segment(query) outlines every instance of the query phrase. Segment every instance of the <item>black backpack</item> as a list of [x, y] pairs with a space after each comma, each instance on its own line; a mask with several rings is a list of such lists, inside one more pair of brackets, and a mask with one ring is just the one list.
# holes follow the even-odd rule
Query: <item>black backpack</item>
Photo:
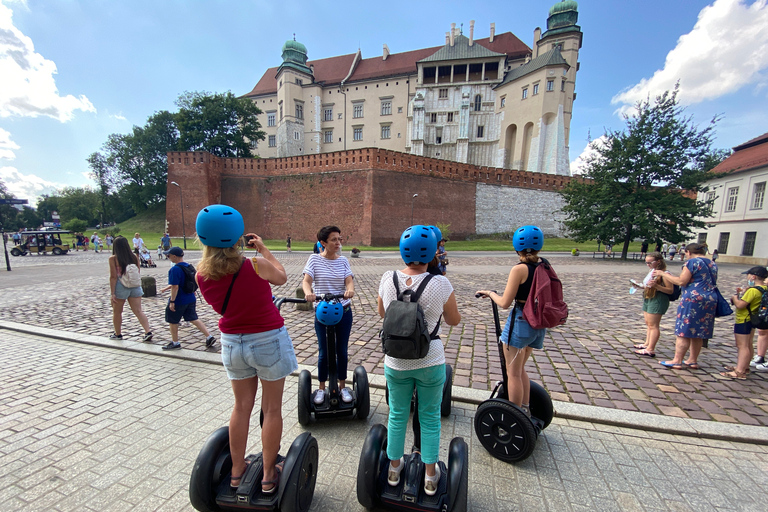
[[758, 306], [754, 311], [750, 311], [750, 322], [753, 328], [760, 329], [768, 329], [768, 292], [765, 288], [757, 287], [753, 287], [760, 291], [762, 295], [761, 300]]
[[189, 294], [193, 293], [198, 290], [198, 285], [196, 281], [195, 282], [196, 271], [195, 267], [190, 264], [185, 265], [179, 265], [183, 272], [185, 277], [184, 283], [180, 287], [183, 292]]
[[390, 302], [383, 319], [383, 327], [380, 333], [384, 353], [392, 357], [404, 359], [418, 359], [426, 357], [429, 350], [431, 340], [436, 338], [440, 323], [439, 320], [433, 331], [429, 332], [422, 308], [417, 302], [429, 282], [434, 276], [430, 274], [426, 275], [416, 291], [408, 290], [400, 293], [398, 283], [397, 273], [393, 272], [393, 278], [397, 299]]

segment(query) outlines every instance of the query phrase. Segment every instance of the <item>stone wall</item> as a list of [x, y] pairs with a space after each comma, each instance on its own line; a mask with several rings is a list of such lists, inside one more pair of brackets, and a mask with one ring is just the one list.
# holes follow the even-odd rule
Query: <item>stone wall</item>
[[564, 215], [558, 211], [564, 204], [561, 196], [557, 192], [538, 190], [529, 190], [517, 188], [478, 184], [476, 188], [476, 234], [488, 234], [504, 232], [511, 232], [523, 225], [532, 224], [541, 228], [546, 236], [565, 237], [565, 229], [562, 223]]

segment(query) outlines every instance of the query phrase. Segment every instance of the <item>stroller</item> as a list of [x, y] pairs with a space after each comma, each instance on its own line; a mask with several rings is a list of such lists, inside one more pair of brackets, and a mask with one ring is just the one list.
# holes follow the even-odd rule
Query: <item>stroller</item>
[[140, 251], [140, 259], [141, 267], [146, 268], [150, 268], [148, 267], [155, 268], [157, 265], [153, 261], [150, 252], [145, 248], [147, 247], [142, 247]]

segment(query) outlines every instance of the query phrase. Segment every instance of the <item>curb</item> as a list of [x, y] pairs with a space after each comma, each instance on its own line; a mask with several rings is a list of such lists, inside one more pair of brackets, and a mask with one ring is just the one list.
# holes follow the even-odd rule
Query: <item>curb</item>
[[[558, 401], [553, 401], [556, 418], [608, 425], [644, 431], [706, 439], [746, 443], [757, 445], [768, 445], [768, 427], [723, 423], [604, 408], [595, 406]], [[222, 365], [219, 353], [188, 350], [163, 351], [161, 346], [126, 340], [112, 340], [103, 337], [69, 332], [0, 320], [0, 329], [82, 344], [209, 364]], [[452, 400], [464, 403], [478, 405], [489, 398], [489, 391], [453, 386], [452, 391]], [[372, 374], [369, 377], [369, 386], [383, 390], [386, 386], [385, 376]], [[292, 376], [298, 376], [299, 372], [305, 369], [316, 375], [316, 367], [301, 364], [298, 371], [293, 372]]]

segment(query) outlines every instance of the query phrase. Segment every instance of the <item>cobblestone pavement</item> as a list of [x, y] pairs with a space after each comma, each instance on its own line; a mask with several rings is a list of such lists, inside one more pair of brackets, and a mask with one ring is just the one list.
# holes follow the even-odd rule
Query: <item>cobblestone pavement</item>
[[[233, 398], [222, 366], [91, 346], [0, 330], [0, 478], [0, 511], [192, 511], [188, 498], [189, 475], [201, 445], [210, 433], [228, 422]], [[533, 456], [516, 466], [495, 460], [478, 444], [471, 425], [475, 406], [454, 402], [452, 415], [442, 419], [441, 460], [446, 458], [449, 438], [460, 435], [470, 444], [469, 511], [545, 510], [549, 511], [738, 510], [764, 510], [764, 490], [768, 484], [768, 447], [674, 436], [556, 418], [539, 438]], [[371, 424], [385, 423], [388, 410], [381, 389], [372, 389], [371, 414], [367, 421], [343, 420], [313, 423], [309, 429], [319, 442], [319, 471], [312, 511], [362, 511], [355, 494], [356, 471], [363, 440]], [[285, 425], [282, 447], [286, 448], [303, 429], [298, 423], [295, 406], [296, 378], [287, 379], [283, 410]], [[257, 414], [253, 416], [249, 453], [260, 452]]]
[[[642, 279], [647, 269], [641, 262], [595, 260], [585, 253], [581, 258], [553, 254], [550, 258], [563, 282], [570, 313], [567, 324], [548, 332], [544, 351], [536, 351], [527, 368], [532, 378], [542, 383], [555, 400], [670, 416], [754, 425], [768, 425], [768, 373], [752, 373], [746, 381], [720, 380], [721, 365], [736, 363], [732, 316], [717, 320], [714, 337], [700, 357], [701, 371], [671, 371], [658, 364], [674, 355], [674, 303], [662, 321], [662, 335], [655, 359], [637, 356], [629, 349], [646, 338], [640, 294], [628, 295], [628, 278]], [[75, 332], [108, 336], [112, 331], [107, 276], [107, 254], [79, 253], [59, 257], [33, 256], [12, 259], [13, 273], [0, 272], [0, 319]], [[455, 327], [442, 326], [447, 362], [454, 366], [454, 385], [478, 389], [489, 389], [502, 378], [489, 300], [474, 299], [475, 289], [503, 289], [514, 258], [509, 254], [451, 253], [448, 277], [454, 286], [463, 321]], [[386, 270], [404, 266], [394, 253], [364, 254], [360, 259], [350, 259], [356, 278], [353, 333], [349, 348], [350, 368], [362, 363], [370, 373], [383, 374], [383, 358], [377, 336], [381, 324], [375, 308], [380, 275]], [[317, 357], [312, 314], [287, 305], [282, 311], [300, 363], [315, 365]], [[167, 344], [170, 335], [163, 319], [167, 296], [143, 299], [143, 306], [153, 326], [155, 344]], [[289, 282], [273, 290], [277, 296], [294, 296], [307, 253], [275, 253], [288, 270]], [[719, 286], [726, 296], [745, 281], [740, 274], [747, 266], [721, 264]], [[193, 327], [182, 323], [180, 337], [183, 347], [205, 352], [203, 336]], [[126, 307], [123, 333], [130, 339], [139, 339], [141, 332], [139, 324]], [[206, 304], [198, 304], [198, 313], [216, 336], [217, 315]], [[165, 284], [170, 263], [162, 260], [156, 268], [141, 271], [158, 279], [158, 289]], [[187, 259], [194, 263], [201, 253], [190, 251]], [[669, 269], [678, 273], [680, 264], [676, 262]]]

